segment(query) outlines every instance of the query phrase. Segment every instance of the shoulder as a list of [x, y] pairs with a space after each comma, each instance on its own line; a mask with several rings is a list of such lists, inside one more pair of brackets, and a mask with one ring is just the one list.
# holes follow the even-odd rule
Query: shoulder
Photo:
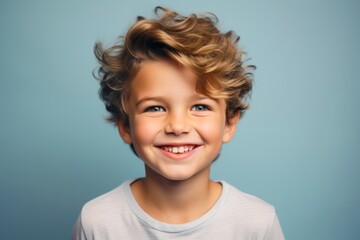
[[106, 221], [107, 219], [111, 219], [112, 217], [124, 212], [127, 208], [128, 204], [127, 203], [127, 194], [126, 192], [131, 182], [130, 180], [124, 182], [120, 185], [114, 189], [89, 201], [82, 207], [81, 214], [81, 220], [84, 227], [89, 227], [100, 222]]
[[224, 207], [233, 218], [240, 220], [247, 220], [243, 222], [253, 225], [260, 226], [265, 226], [271, 224], [276, 216], [275, 208], [270, 204], [263, 200], [257, 197], [250, 194], [245, 193], [241, 191], [235, 187], [225, 182], [221, 183], [228, 188], [228, 196]]
[[229, 189], [226, 203], [224, 207], [226, 216], [225, 216], [234, 226], [240, 239], [247, 239], [243, 236], [259, 236], [259, 239], [272, 239], [281, 240], [285, 239], [276, 213], [275, 209], [272, 205], [257, 197], [243, 192], [232, 186], [226, 183], [222, 183]]

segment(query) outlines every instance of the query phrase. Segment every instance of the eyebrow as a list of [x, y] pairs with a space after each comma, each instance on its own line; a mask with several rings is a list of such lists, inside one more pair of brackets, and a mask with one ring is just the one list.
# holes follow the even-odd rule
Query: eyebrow
[[138, 101], [136, 102], [135, 106], [136, 108], [144, 102], [149, 101], [164, 102], [164, 99], [162, 97], [150, 96], [151, 97], [146, 97], [142, 98]]
[[210, 97], [200, 93], [197, 94], [192, 97], [195, 99], [201, 99], [199, 100], [204, 99], [214, 99]]
[[[147, 101], [164, 102], [165, 102], [164, 98], [159, 96], [150, 96], [148, 97], [144, 97], [140, 99], [140, 100], [135, 103], [135, 107], [138, 108], [138, 106]], [[203, 94], [198, 93], [191, 96], [191, 99], [196, 100], [200, 100], [207, 99], [211, 100], [216, 101], [216, 100], [210, 97]]]

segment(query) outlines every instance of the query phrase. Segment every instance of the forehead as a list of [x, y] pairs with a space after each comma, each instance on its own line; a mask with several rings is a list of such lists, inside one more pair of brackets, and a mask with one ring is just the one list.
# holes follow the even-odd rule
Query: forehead
[[[180, 67], [173, 63], [166, 61], [144, 61], [140, 66], [137, 73], [131, 82], [131, 92], [136, 95], [140, 92], [156, 92], [163, 91], [175, 93], [178, 92], [196, 92], [197, 77], [191, 70], [186, 68]], [[173, 89], [176, 88], [176, 91]]]

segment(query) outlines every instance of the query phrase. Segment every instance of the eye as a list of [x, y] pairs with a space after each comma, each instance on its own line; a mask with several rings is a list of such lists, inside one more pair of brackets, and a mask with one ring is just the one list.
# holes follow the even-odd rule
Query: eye
[[194, 105], [191, 109], [193, 111], [207, 111], [211, 109], [206, 105], [202, 104], [196, 104], [198, 105]]
[[151, 107], [147, 107], [145, 110], [145, 112], [164, 112], [165, 110], [163, 107], [159, 106], [149, 106]]

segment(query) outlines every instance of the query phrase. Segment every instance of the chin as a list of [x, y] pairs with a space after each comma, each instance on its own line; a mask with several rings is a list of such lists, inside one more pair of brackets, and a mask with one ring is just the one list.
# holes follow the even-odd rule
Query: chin
[[190, 171], [188, 168], [187, 172], [185, 168], [185, 171], [179, 171], [169, 172], [171, 171], [166, 172], [158, 173], [168, 180], [173, 181], [184, 181], [189, 180], [197, 176], [203, 175], [204, 176], [205, 176], [203, 171], [195, 172], [197, 171]]
[[189, 179], [193, 176], [192, 175], [186, 174], [182, 174], [176, 173], [178, 174], [161, 174], [163, 178], [164, 178], [171, 181], [184, 181]]
[[196, 169], [192, 166], [183, 167], [175, 166], [176, 167], [155, 168], [148, 165], [147, 166], [146, 175], [149, 177], [156, 179], [156, 178], [161, 179], [161, 178], [165, 179], [169, 181], [185, 181], [193, 178], [197, 176], [204, 175], [202, 176], [208, 175], [207, 166], [203, 168]]

